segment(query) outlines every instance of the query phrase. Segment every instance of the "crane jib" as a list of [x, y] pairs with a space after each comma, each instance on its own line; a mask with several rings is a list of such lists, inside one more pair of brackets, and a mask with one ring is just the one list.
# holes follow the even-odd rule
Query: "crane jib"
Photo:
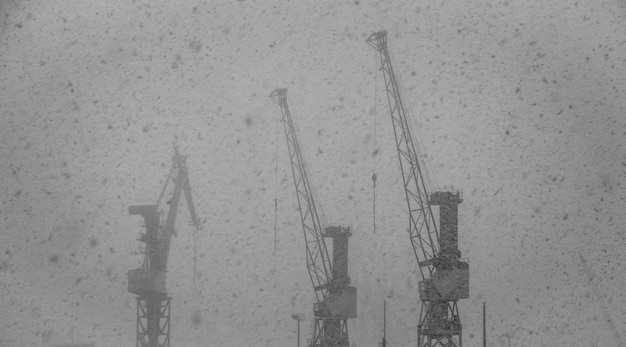
[[[186, 156], [181, 156], [175, 148], [174, 163], [169, 173], [156, 205], [147, 205], [129, 206], [130, 215], [140, 215], [144, 218], [146, 230], [138, 240], [146, 244], [146, 254], [141, 268], [130, 270], [128, 274], [128, 291], [137, 295], [137, 319], [136, 346], [151, 347], [155, 346], [170, 347], [170, 299], [166, 287], [166, 271], [172, 236], [176, 234], [174, 228], [181, 193], [185, 196], [194, 227], [194, 231], [200, 227], [195, 211], [186, 164]], [[158, 208], [167, 188], [169, 181], [175, 171], [174, 186], [165, 221], [161, 224], [161, 213]], [[194, 279], [195, 275], [195, 246], [194, 248]]]
[[[303, 232], [305, 239], [307, 268], [317, 300], [313, 306], [314, 322], [313, 335], [309, 346], [325, 346], [348, 347], [349, 343], [347, 324], [347, 318], [356, 318], [357, 299], [356, 288], [349, 285], [350, 281], [347, 271], [348, 265], [348, 237], [352, 234], [350, 227], [338, 226], [330, 226], [322, 227], [315, 204], [313, 191], [310, 184], [302, 154], [286, 99], [286, 89], [276, 89], [269, 97], [280, 106], [287, 144]], [[333, 257], [331, 263], [324, 237], [333, 238]]]
[[296, 193], [307, 250], [307, 267], [318, 302], [324, 299], [327, 295], [326, 286], [331, 280], [332, 266], [322, 234], [322, 228], [317, 211], [311, 187], [308, 178], [303, 158], [287, 102], [287, 88], [275, 89], [270, 98], [279, 105], [287, 143]]
[[[457, 300], [469, 297], [469, 265], [461, 260], [458, 248], [458, 205], [463, 201], [459, 191], [439, 191], [428, 194], [410, 127], [410, 123], [405, 111], [387, 47], [387, 31], [380, 31], [372, 34], [366, 41], [377, 51], [384, 77], [388, 103], [404, 186], [404, 190], [409, 214], [409, 234], [412, 248], [423, 279], [418, 284], [419, 295], [422, 305], [418, 327], [418, 347], [440, 346], [445, 347], [462, 347], [462, 328], [458, 311]], [[431, 205], [439, 205], [439, 231], [435, 222]]]

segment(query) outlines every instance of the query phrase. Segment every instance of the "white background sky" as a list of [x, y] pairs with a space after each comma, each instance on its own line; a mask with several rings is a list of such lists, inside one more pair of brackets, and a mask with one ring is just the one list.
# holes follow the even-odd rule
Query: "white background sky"
[[[392, 346], [414, 346], [420, 304], [417, 298], [418, 271], [406, 232], [408, 218], [380, 71], [376, 74], [376, 52], [364, 42], [373, 31], [388, 29], [390, 52], [434, 186], [453, 186], [465, 191], [459, 214], [459, 242], [463, 257], [470, 263], [470, 298], [459, 303], [465, 346], [481, 346], [482, 301], [488, 302], [488, 346], [506, 346], [508, 333], [512, 346], [624, 346], [626, 326], [624, 196], [626, 192], [625, 47], [625, 8], [621, 1], [221, 1], [0, 1], [0, 141], [2, 202], [0, 206], [0, 347], [45, 346], [73, 341], [125, 347], [135, 346], [135, 298], [126, 289], [126, 272], [141, 265], [139, 246], [140, 218], [128, 215], [128, 205], [155, 203], [169, 169], [174, 143], [187, 155], [192, 190], [203, 229], [196, 238], [200, 256], [195, 285], [192, 280], [192, 230], [185, 204], [181, 205], [167, 283], [172, 297], [172, 346], [295, 346], [296, 324], [289, 314], [304, 311], [303, 340], [310, 334], [313, 294], [305, 264], [303, 240], [282, 128], [276, 133], [279, 110], [267, 97], [276, 88], [285, 87], [309, 169], [327, 222], [352, 225], [349, 274], [358, 290], [358, 317], [349, 323], [350, 338], [357, 346], [376, 346], [382, 335], [382, 300], [388, 300], [387, 335]], [[377, 143], [377, 231], [372, 233], [372, 153]], [[274, 190], [279, 199], [277, 248], [274, 253]], [[276, 157], [279, 180], [275, 185]]]

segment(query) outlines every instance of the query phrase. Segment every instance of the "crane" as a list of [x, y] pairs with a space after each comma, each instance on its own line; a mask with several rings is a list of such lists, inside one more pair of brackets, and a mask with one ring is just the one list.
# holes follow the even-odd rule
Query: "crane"
[[[200, 228], [200, 224], [197, 218], [193, 201], [186, 163], [187, 157], [179, 154], [176, 148], [172, 167], [156, 205], [135, 205], [129, 207], [129, 214], [134, 215], [141, 215], [144, 219], [146, 231], [140, 235], [139, 241], [145, 243], [145, 256], [141, 267], [128, 271], [128, 292], [136, 294], [137, 306], [136, 347], [170, 347], [170, 306], [171, 298], [166, 291], [166, 273], [172, 236], [177, 235], [174, 229], [179, 202], [182, 194], [184, 193], [192, 222], [196, 230]], [[171, 178], [174, 184], [171, 199], [165, 203], [169, 206], [165, 220], [161, 208], [161, 201], [167, 189]]]
[[[387, 31], [378, 31], [369, 36], [367, 42], [378, 52], [384, 77], [389, 109], [392, 122], [409, 215], [409, 236], [422, 278], [419, 284], [419, 296], [422, 303], [417, 331], [418, 339], [418, 347], [462, 347], [462, 327], [458, 311], [457, 300], [469, 297], [469, 264], [461, 260], [461, 254], [458, 248], [458, 206], [462, 201], [462, 193], [455, 190], [427, 192], [422, 170], [418, 156], [414, 139], [400, 94], [398, 85], [392, 66], [387, 46]], [[439, 205], [439, 231], [431, 206]]]
[[[315, 292], [316, 300], [314, 304], [314, 322], [313, 335], [309, 343], [309, 347], [349, 347], [349, 340], [347, 322], [349, 318], [356, 318], [357, 301], [356, 288], [350, 285], [350, 279], [348, 275], [348, 238], [352, 235], [350, 226], [327, 226], [323, 228], [317, 211], [310, 183], [307, 174], [304, 161], [287, 102], [287, 89], [275, 89], [270, 95], [270, 99], [277, 103], [280, 107], [288, 148], [306, 248], [306, 262], [309, 275]], [[324, 238], [326, 237], [332, 238], [332, 263]]]

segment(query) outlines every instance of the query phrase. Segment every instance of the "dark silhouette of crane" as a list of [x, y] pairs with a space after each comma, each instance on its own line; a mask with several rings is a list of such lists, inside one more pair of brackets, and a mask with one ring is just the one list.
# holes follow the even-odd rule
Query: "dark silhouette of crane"
[[[422, 173], [414, 139], [400, 94], [398, 85], [392, 66], [387, 46], [387, 31], [380, 31], [372, 34], [367, 41], [379, 54], [384, 77], [389, 109], [392, 122], [409, 215], [409, 233], [412, 247], [418, 263], [422, 279], [419, 283], [419, 296], [422, 303], [419, 322], [417, 327], [418, 335], [418, 347], [462, 347], [462, 327], [458, 311], [457, 300], [469, 297], [469, 263], [461, 261], [458, 246], [458, 206], [462, 201], [461, 191], [438, 191], [428, 194]], [[431, 206], [439, 205], [439, 231], [437, 227]]]
[[[349, 318], [356, 318], [357, 301], [356, 288], [349, 285], [350, 281], [348, 274], [348, 237], [352, 235], [350, 227], [346, 226], [328, 226], [322, 228], [314, 200], [312, 189], [306, 172], [305, 165], [287, 102], [287, 89], [276, 89], [269, 97], [280, 106], [285, 132], [304, 236], [306, 247], [306, 260], [308, 272], [316, 295], [316, 301], [314, 305], [314, 328], [313, 335], [309, 343], [309, 347], [349, 347], [349, 340], [347, 322]], [[332, 249], [333, 256], [331, 264], [324, 237], [333, 238]]]
[[[134, 215], [141, 215], [144, 219], [146, 231], [140, 235], [139, 241], [145, 243], [145, 256], [141, 267], [128, 271], [128, 291], [137, 295], [137, 312], [136, 347], [170, 347], [170, 304], [171, 298], [166, 291], [166, 273], [172, 236], [177, 234], [174, 229], [179, 202], [182, 194], [184, 193], [193, 224], [196, 229], [201, 228], [196, 216], [186, 164], [186, 156], [180, 155], [176, 149], [172, 167], [156, 205], [137, 205], [129, 207], [129, 214]], [[161, 201], [167, 189], [171, 177], [174, 184], [171, 199], [165, 203], [169, 206], [164, 222], [160, 209]]]

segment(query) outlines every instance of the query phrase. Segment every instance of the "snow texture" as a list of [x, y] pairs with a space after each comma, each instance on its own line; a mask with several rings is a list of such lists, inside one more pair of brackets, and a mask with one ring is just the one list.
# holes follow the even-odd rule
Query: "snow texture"
[[[623, 1], [465, 1], [291, 1], [5, 0], [0, 2], [0, 190], [2, 194], [0, 209], [0, 347], [50, 346], [69, 342], [131, 347], [135, 345], [135, 297], [126, 291], [126, 271], [140, 266], [141, 218], [128, 215], [128, 205], [155, 203], [169, 170], [174, 144], [186, 155], [196, 208], [204, 228], [195, 238], [199, 256], [195, 284], [192, 265], [193, 231], [185, 204], [181, 204], [168, 272], [168, 288], [172, 297], [172, 346], [295, 346], [297, 324], [289, 315], [303, 311], [302, 342], [310, 333], [314, 293], [305, 267], [304, 244], [278, 106], [267, 98], [275, 88], [289, 88], [288, 100], [325, 221], [352, 225], [349, 274], [358, 291], [358, 317], [349, 323], [350, 340], [359, 346], [376, 346], [382, 337], [383, 300], [387, 301], [387, 338], [391, 346], [414, 346], [420, 305], [417, 290], [419, 273], [406, 231], [408, 219], [381, 71], [377, 72], [376, 53], [365, 41], [372, 32], [387, 29], [391, 56], [432, 186], [463, 188], [464, 199], [459, 212], [459, 246], [470, 267], [470, 298], [460, 302], [464, 346], [482, 345], [482, 302], [487, 302], [488, 346], [557, 346], [626, 346], [626, 207], [625, 26]], [[372, 153], [376, 153], [377, 190], [376, 233], [372, 227]], [[278, 191], [277, 244], [274, 252], [274, 191]]]

